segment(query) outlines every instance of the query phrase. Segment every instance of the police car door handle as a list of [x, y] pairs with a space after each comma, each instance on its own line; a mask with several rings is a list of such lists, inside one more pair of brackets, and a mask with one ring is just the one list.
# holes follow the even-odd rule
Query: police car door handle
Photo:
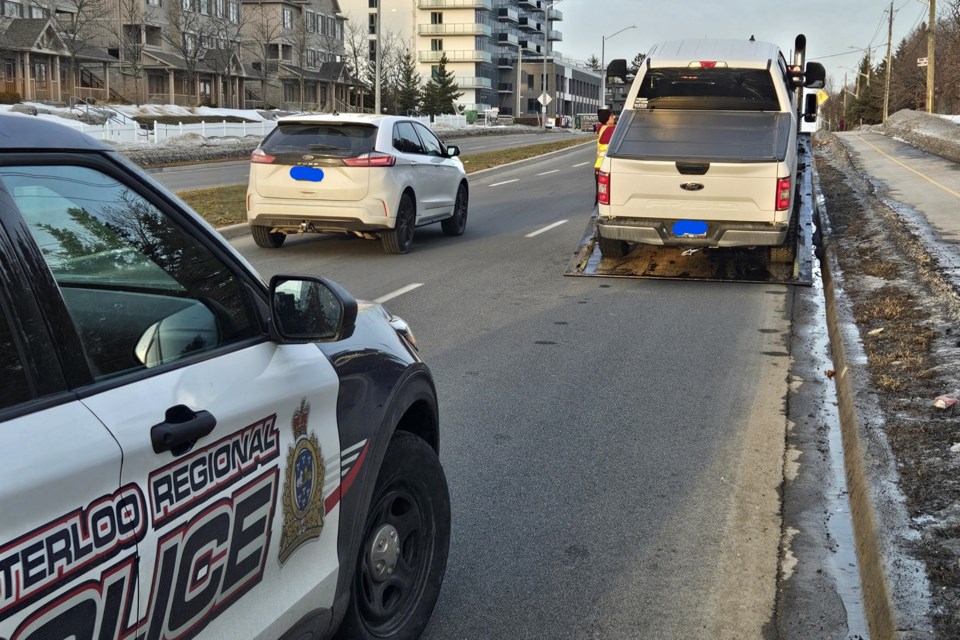
[[216, 419], [210, 412], [203, 410], [195, 412], [185, 405], [176, 405], [167, 409], [164, 422], [154, 425], [151, 429], [151, 439], [154, 451], [158, 454], [169, 450], [175, 455], [181, 455], [189, 451], [198, 439], [211, 433], [217, 423]]

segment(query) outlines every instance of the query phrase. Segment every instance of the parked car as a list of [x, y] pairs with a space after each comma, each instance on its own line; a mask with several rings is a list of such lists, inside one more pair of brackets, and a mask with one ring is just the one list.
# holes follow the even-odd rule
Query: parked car
[[400, 116], [382, 116], [365, 114], [297, 115], [280, 119], [278, 125], [252, 154], [247, 199], [247, 214], [253, 237], [260, 248], [280, 248], [288, 234], [305, 232], [346, 233], [368, 238], [380, 238], [386, 252], [398, 254], [409, 252], [415, 227], [440, 222], [444, 233], [453, 237], [463, 234], [467, 223], [469, 187], [458, 146], [444, 145], [430, 129], [417, 119]]
[[406, 324], [377, 304], [358, 302], [336, 283], [314, 276], [276, 275], [267, 285], [219, 235], [165, 188], [105, 145], [68, 128], [31, 117], [2, 115], [0, 127], [0, 514], [0, 638], [325, 638], [337, 631], [349, 638], [417, 637], [426, 624], [443, 581], [450, 529], [448, 488], [438, 457], [440, 423], [434, 381]]

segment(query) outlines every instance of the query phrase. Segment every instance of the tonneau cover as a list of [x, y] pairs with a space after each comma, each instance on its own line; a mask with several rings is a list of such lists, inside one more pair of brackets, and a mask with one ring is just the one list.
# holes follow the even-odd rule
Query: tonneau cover
[[612, 158], [659, 161], [748, 163], [781, 162], [785, 160], [792, 122], [790, 113], [667, 109], [629, 109], [624, 111], [606, 155]]

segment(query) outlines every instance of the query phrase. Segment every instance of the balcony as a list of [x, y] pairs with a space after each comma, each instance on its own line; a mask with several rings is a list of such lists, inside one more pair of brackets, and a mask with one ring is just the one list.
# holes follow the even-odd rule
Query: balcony
[[510, 22], [517, 23], [519, 20], [519, 14], [518, 10], [512, 7], [500, 7], [497, 11], [497, 17], [500, 22]]
[[562, 41], [562, 33], [558, 30], [549, 30], [547, 33], [549, 41]]
[[422, 50], [418, 52], [418, 62], [439, 62], [445, 53], [449, 62], [492, 62], [492, 55], [488, 52], [477, 50], [450, 50], [442, 51]]
[[519, 0], [518, 5], [523, 8], [534, 10], [539, 9], [539, 5], [540, 3], [536, 0]]
[[418, 0], [418, 8], [423, 9], [455, 9], [459, 8], [468, 9], [468, 8], [493, 11], [493, 0]]
[[562, 12], [553, 8], [547, 9], [547, 19], [553, 21], [563, 21], [563, 16]]
[[527, 40], [521, 40], [519, 43], [520, 46], [530, 52], [537, 53], [537, 54], [541, 53], [542, 49], [540, 45], [533, 41]]
[[517, 46], [519, 42], [518, 36], [514, 34], [505, 32], [501, 32], [497, 34], [497, 40], [499, 44], [503, 44], [508, 45]]
[[511, 69], [515, 68], [516, 64], [514, 59], [507, 57], [501, 57], [496, 60], [497, 68], [504, 69]]
[[453, 23], [451, 24], [422, 24], [418, 25], [418, 33], [423, 36], [432, 35], [454, 35], [493, 36], [493, 29], [488, 25], [477, 23]]
[[478, 77], [455, 77], [454, 81], [460, 89], [492, 89], [493, 83], [490, 78]]
[[498, 87], [497, 91], [502, 94], [513, 93], [513, 87], [514, 87], [513, 83], [506, 83], [500, 82], [502, 83], [498, 83]]
[[519, 28], [524, 31], [539, 31], [539, 24], [529, 18], [525, 17], [521, 17], [519, 21]]

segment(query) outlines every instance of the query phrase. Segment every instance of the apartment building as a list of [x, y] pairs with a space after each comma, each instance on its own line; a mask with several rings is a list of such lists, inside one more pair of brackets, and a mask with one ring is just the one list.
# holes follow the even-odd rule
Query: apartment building
[[234, 108], [277, 107], [296, 109], [348, 109], [359, 102], [358, 83], [343, 64], [344, 17], [336, 0], [0, 0], [0, 90], [19, 93], [24, 99], [66, 102], [75, 99], [190, 105], [207, 104]]
[[[372, 57], [379, 26], [384, 36], [395, 35], [415, 52], [421, 77], [426, 81], [436, 72], [438, 63], [444, 54], [463, 96], [459, 100], [459, 107], [480, 112], [495, 108], [503, 115], [534, 115], [540, 113], [539, 93], [533, 96], [533, 105], [529, 100], [530, 85], [552, 94], [561, 86], [554, 77], [565, 79], [566, 93], [550, 100], [548, 116], [579, 103], [598, 105], [600, 78], [595, 75], [596, 96], [579, 69], [574, 79], [574, 64], [561, 62], [562, 55], [553, 48], [554, 43], [562, 41], [562, 34], [557, 28], [564, 17], [551, 0], [339, 0], [343, 10], [353, 23], [367, 22]], [[381, 24], [377, 25], [378, 1]], [[545, 60], [547, 82], [543, 83]], [[583, 96], [569, 92], [584, 90]]]

